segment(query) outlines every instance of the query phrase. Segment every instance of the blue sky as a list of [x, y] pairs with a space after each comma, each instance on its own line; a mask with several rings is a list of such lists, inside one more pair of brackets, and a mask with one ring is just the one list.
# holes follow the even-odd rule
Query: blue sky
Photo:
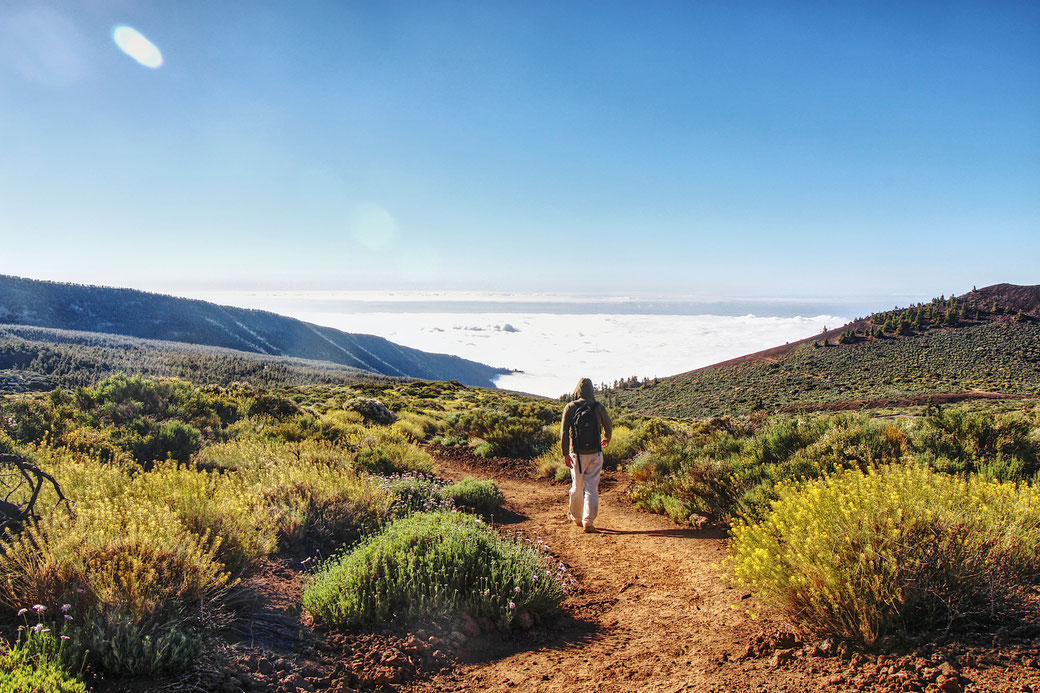
[[[222, 288], [461, 289], [752, 296], [937, 295], [1002, 281], [1040, 283], [1040, 4], [1033, 2], [806, 2], [233, 2], [101, 0], [47, 3], [0, 0], [0, 273], [163, 290]], [[146, 68], [118, 50], [111, 33], [120, 24], [136, 28], [162, 50], [163, 66]]]

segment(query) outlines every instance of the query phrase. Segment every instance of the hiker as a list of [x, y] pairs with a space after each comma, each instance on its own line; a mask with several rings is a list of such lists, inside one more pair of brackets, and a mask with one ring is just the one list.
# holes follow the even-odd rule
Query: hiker
[[561, 444], [564, 462], [571, 470], [572, 484], [569, 494], [568, 520], [583, 528], [584, 532], [589, 533], [597, 531], [594, 524], [598, 510], [598, 487], [603, 464], [602, 450], [608, 446], [612, 431], [611, 421], [605, 406], [596, 401], [592, 380], [583, 377], [574, 391], [571, 402], [564, 409], [561, 427]]

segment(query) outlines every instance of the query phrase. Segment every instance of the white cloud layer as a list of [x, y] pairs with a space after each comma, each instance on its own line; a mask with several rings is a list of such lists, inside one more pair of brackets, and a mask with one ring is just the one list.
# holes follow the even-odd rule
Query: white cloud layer
[[[641, 378], [672, 375], [817, 334], [824, 326], [837, 327], [850, 319], [830, 314], [805, 317], [699, 314], [669, 314], [667, 305], [657, 313], [634, 313], [640, 302], [610, 306], [613, 301], [627, 302], [628, 298], [602, 297], [588, 303], [588, 298], [548, 294], [502, 294], [491, 292], [274, 292], [231, 291], [192, 294], [196, 298], [248, 308], [266, 310], [350, 332], [379, 335], [400, 344], [432, 352], [452, 354], [495, 366], [524, 371], [498, 378], [498, 387], [555, 397], [571, 391], [580, 377], [588, 377], [598, 384], [636, 375]], [[677, 302], [673, 309], [690, 311], [693, 306]], [[758, 304], [755, 309], [768, 310], [767, 304]], [[668, 299], [654, 299], [654, 304], [666, 303]], [[586, 307], [586, 312], [572, 313], [577, 308]]]
[[788, 318], [745, 316], [606, 315], [598, 314], [570, 315], [504, 313], [373, 313], [351, 314], [319, 312], [295, 313], [298, 318], [352, 332], [380, 335], [398, 343], [431, 352], [448, 353], [489, 364], [524, 371], [500, 377], [497, 386], [554, 397], [572, 390], [579, 377], [591, 377], [597, 384], [631, 376], [649, 377], [670, 375], [817, 334], [825, 325], [834, 327], [847, 321], [844, 317], [826, 316]]

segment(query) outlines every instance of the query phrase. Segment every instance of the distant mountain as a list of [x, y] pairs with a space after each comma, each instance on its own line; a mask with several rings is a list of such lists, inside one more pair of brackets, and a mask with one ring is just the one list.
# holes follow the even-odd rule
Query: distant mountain
[[217, 347], [273, 356], [325, 361], [385, 376], [457, 381], [469, 385], [492, 387], [494, 378], [509, 371], [450, 355], [429, 353], [396, 344], [378, 336], [348, 333], [264, 311], [222, 306], [207, 302], [133, 290], [49, 282], [0, 275], [0, 323], [129, 336], [139, 338]]
[[119, 335], [0, 324], [0, 394], [46, 391], [93, 385], [114, 374], [138, 374], [151, 377], [175, 377], [201, 385], [231, 385], [236, 382], [248, 382], [257, 387], [274, 387], [321, 384], [352, 385], [387, 382], [395, 379], [347, 366], [326, 362], [274, 356], [194, 344], [143, 339]]
[[789, 410], [839, 409], [885, 406], [926, 401], [949, 401], [977, 397], [1040, 396], [1040, 286], [998, 284], [955, 297], [941, 297], [928, 302], [856, 319], [847, 325], [797, 341], [673, 376], [640, 383], [621, 383], [604, 393], [609, 402], [649, 414], [697, 418], [746, 413], [759, 407], [768, 411]]

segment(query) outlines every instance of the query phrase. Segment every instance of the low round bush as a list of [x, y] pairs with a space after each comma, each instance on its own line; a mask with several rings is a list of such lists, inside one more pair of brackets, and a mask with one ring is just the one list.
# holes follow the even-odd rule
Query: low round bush
[[394, 423], [398, 418], [396, 414], [387, 407], [379, 400], [373, 398], [357, 397], [344, 402], [343, 407], [344, 410], [357, 412], [363, 417], [366, 422], [379, 425], [389, 425]]
[[428, 474], [432, 474], [434, 470], [433, 458], [423, 450], [409, 443], [397, 442], [384, 442], [363, 446], [355, 455], [353, 466], [356, 470], [377, 475], [388, 475], [405, 472], [416, 472]]
[[491, 514], [504, 502], [504, 496], [494, 481], [488, 480], [481, 481], [468, 476], [461, 481], [443, 488], [443, 493], [457, 507], [461, 509], [473, 510], [480, 513]]
[[917, 465], [890, 465], [866, 471], [852, 470], [803, 484], [790, 482], [779, 485], [771, 510], [757, 523], [734, 522], [727, 567], [731, 575], [787, 618], [811, 630], [869, 644], [887, 635], [904, 636], [936, 627], [947, 627], [962, 620], [1000, 616], [1035, 578], [1040, 565], [1040, 489], [950, 476]]
[[432, 476], [410, 473], [380, 477], [375, 477], [379, 486], [393, 497], [388, 510], [388, 516], [395, 519], [405, 517], [420, 512], [432, 512], [440, 510], [451, 511], [453, 507], [452, 501], [445, 497], [442, 491], [445, 482]]
[[294, 402], [287, 398], [266, 393], [260, 393], [249, 403], [246, 409], [248, 416], [270, 416], [276, 418], [291, 418], [301, 413], [301, 408]]
[[609, 469], [615, 469], [621, 464], [635, 457], [641, 450], [646, 441], [639, 435], [626, 426], [617, 425], [613, 427], [610, 443], [607, 448], [603, 450], [604, 460], [604, 468]]
[[504, 538], [476, 518], [463, 513], [419, 513], [387, 525], [385, 529], [349, 552], [324, 564], [304, 592], [303, 603], [318, 622], [330, 625], [356, 625], [386, 620], [392, 617], [413, 618], [449, 616], [462, 611], [475, 618], [486, 617], [505, 627], [521, 612], [545, 616], [562, 603], [566, 583], [561, 565], [554, 564], [535, 548]]
[[476, 454], [484, 457], [497, 456], [510, 456], [530, 459], [536, 457], [550, 448], [557, 438], [538, 418], [512, 415], [492, 409], [476, 409], [460, 415], [454, 419], [455, 434], [480, 438], [484, 443], [477, 448]]

